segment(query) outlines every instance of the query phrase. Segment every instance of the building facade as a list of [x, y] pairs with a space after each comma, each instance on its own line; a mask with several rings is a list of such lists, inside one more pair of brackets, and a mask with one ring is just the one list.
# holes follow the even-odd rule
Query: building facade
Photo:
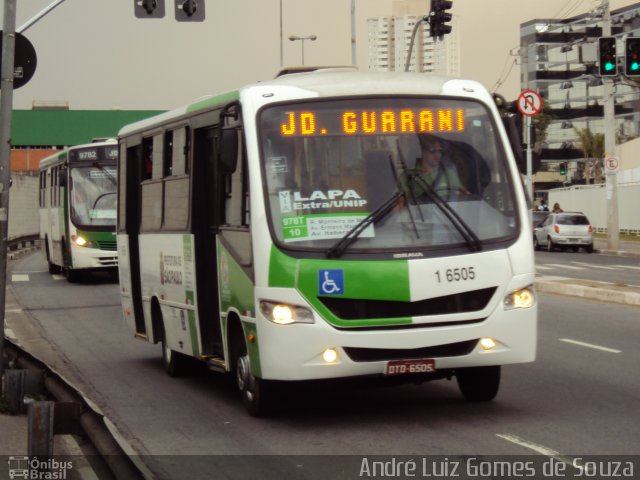
[[[568, 170], [565, 181], [569, 183], [582, 183], [588, 180], [602, 181], [602, 167], [591, 161], [583, 161], [585, 157], [580, 139], [580, 132], [587, 130], [594, 134], [604, 134], [603, 114], [604, 90], [602, 80], [598, 73], [598, 38], [602, 36], [603, 10], [596, 8], [592, 12], [565, 19], [535, 19], [522, 24], [520, 28], [521, 46], [521, 87], [539, 92], [550, 109], [551, 119], [542, 147], [543, 169], [555, 169], [560, 163], [567, 162]], [[616, 143], [622, 143], [640, 135], [640, 113], [639, 88], [631, 79], [627, 79], [622, 75], [624, 38], [628, 36], [640, 36], [640, 2], [611, 12], [611, 36], [616, 36], [620, 74], [614, 79], [614, 95]]]
[[[392, 3], [392, 15], [388, 17], [373, 17], [367, 19], [368, 31], [368, 59], [369, 69], [381, 71], [404, 71], [413, 33], [414, 27], [430, 11], [429, 0], [399, 0]], [[435, 41], [430, 35], [428, 22], [421, 21], [417, 29], [409, 65], [409, 71], [427, 72], [451, 76], [460, 76], [460, 55], [459, 32], [454, 15], [452, 22], [452, 32], [444, 37], [443, 41]]]

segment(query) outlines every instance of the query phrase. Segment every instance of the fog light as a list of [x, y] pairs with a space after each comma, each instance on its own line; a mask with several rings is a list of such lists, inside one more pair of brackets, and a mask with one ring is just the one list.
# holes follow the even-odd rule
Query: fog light
[[495, 341], [491, 338], [487, 337], [481, 339], [479, 343], [483, 349], [483, 350], [488, 351], [493, 349], [496, 345]]
[[338, 354], [336, 350], [333, 348], [328, 348], [323, 352], [322, 356], [323, 360], [327, 363], [332, 363], [336, 362], [338, 358]]

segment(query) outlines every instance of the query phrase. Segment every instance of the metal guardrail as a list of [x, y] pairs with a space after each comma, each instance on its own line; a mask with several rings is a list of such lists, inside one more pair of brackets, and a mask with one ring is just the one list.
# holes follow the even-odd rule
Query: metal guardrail
[[[94, 410], [87, 400], [74, 388], [45, 364], [9, 340], [5, 338], [5, 354], [11, 367], [5, 370], [5, 390], [6, 400], [11, 410], [24, 412], [25, 404], [29, 404], [29, 412], [34, 404], [49, 404], [49, 409], [40, 409], [38, 415], [42, 416], [44, 410], [50, 411], [53, 418], [44, 421], [40, 420], [40, 424], [53, 425], [55, 429], [45, 432], [49, 435], [60, 434], [73, 434], [82, 436], [83, 442], [82, 449], [96, 473], [107, 470], [112, 474], [111, 478], [144, 479], [144, 474], [115, 439], [105, 422], [105, 416]], [[41, 437], [43, 432], [37, 424], [29, 418], [29, 445], [38, 448], [38, 444], [31, 439]], [[24, 402], [25, 396], [40, 396], [44, 393], [46, 397], [56, 402]], [[43, 452], [28, 452], [35, 455]], [[45, 443], [52, 444], [45, 438]]]
[[7, 250], [12, 251], [31, 246], [35, 246], [39, 244], [40, 237], [38, 232], [37, 234], [25, 235], [13, 238], [7, 241]]

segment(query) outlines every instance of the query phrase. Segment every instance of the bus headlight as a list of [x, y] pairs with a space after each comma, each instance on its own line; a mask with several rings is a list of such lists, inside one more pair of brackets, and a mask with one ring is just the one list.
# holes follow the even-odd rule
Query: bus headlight
[[505, 310], [515, 309], [520, 308], [529, 308], [535, 305], [536, 301], [536, 297], [534, 289], [532, 285], [531, 285], [522, 289], [516, 290], [508, 294], [504, 299], [504, 303], [503, 303]]
[[91, 242], [85, 238], [79, 235], [72, 235], [71, 238], [72, 242], [76, 245], [82, 247], [88, 247], [93, 246]]
[[285, 325], [297, 323], [314, 323], [313, 313], [309, 309], [304, 307], [268, 301], [260, 301], [260, 311], [265, 317], [274, 323], [282, 325]]

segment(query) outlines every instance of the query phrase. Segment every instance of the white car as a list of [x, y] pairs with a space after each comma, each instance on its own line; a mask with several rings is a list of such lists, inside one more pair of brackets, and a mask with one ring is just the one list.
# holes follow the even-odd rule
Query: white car
[[546, 246], [547, 251], [552, 251], [557, 247], [565, 248], [569, 247], [576, 251], [582, 246], [588, 253], [593, 253], [593, 229], [587, 217], [583, 213], [577, 212], [563, 212], [561, 213], [550, 213], [542, 222], [535, 226], [533, 234], [534, 247], [536, 250]]

